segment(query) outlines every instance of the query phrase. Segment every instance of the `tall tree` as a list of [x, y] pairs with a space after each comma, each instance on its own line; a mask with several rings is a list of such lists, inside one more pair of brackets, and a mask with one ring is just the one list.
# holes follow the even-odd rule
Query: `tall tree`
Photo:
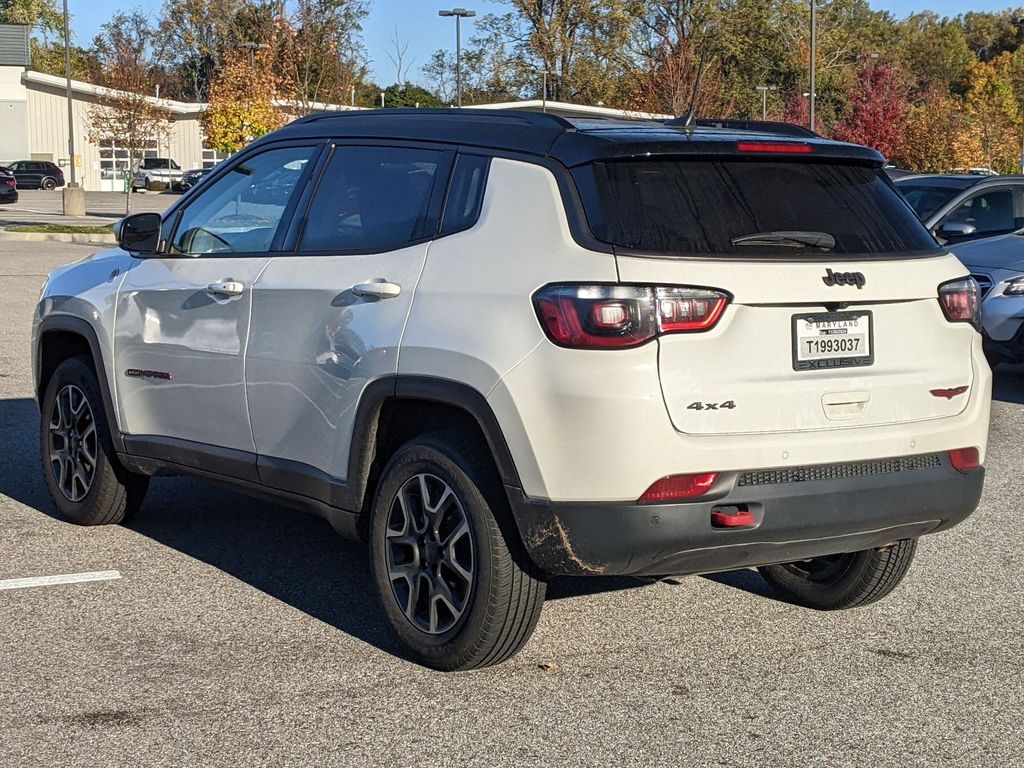
[[[148, 54], [152, 49], [155, 34], [144, 15], [137, 11], [128, 14], [119, 13], [103, 26], [95, 44], [104, 75], [103, 84], [107, 89], [91, 109], [89, 115], [90, 139], [104, 147], [128, 150], [128, 174], [133, 173], [136, 159], [141, 158], [147, 149], [155, 148], [166, 142], [171, 126], [171, 115], [150, 94], [153, 81], [154, 65]], [[126, 199], [126, 213], [131, 212], [131, 190], [130, 185]]]
[[235, 24], [239, 14], [247, 0], [165, 0], [160, 21], [161, 39], [165, 45], [168, 60], [179, 68], [185, 87], [181, 97], [187, 100], [205, 101], [211, 80], [221, 64], [225, 52], [244, 40], [238, 39]]
[[44, 33], [63, 34], [63, 19], [62, 12], [57, 6], [59, 0], [0, 0], [0, 23], [13, 24], [25, 24]]
[[241, 50], [230, 50], [224, 54], [224, 62], [209, 86], [209, 102], [200, 119], [207, 146], [224, 153], [233, 153], [250, 142], [280, 127], [285, 121], [284, 114], [272, 104], [279, 88], [279, 79], [273, 69], [273, 54], [266, 50], [254, 52], [251, 64], [248, 53]]
[[850, 114], [836, 124], [833, 131], [834, 139], [872, 146], [888, 158], [897, 156], [904, 147], [906, 128], [905, 120], [911, 108], [909, 83], [901, 71], [890, 65], [881, 65], [872, 63], [861, 68], [850, 97], [851, 105]]

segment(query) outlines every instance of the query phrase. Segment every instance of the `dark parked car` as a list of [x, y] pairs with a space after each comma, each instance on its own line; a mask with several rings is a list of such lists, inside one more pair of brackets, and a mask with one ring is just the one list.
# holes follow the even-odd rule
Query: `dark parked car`
[[10, 164], [9, 168], [17, 180], [18, 187], [25, 189], [33, 188], [51, 190], [64, 185], [65, 181], [63, 172], [55, 163], [43, 161], [18, 161]]
[[5, 166], [0, 166], [0, 203], [12, 203], [18, 201], [17, 181], [12, 173]]
[[204, 168], [202, 169], [193, 169], [185, 172], [182, 177], [179, 183], [179, 187], [182, 191], [186, 191], [199, 183], [212, 169], [210, 168]]

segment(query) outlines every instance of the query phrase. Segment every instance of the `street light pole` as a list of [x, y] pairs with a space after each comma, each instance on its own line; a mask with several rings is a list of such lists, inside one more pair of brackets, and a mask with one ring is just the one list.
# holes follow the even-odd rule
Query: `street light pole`
[[74, 117], [71, 78], [71, 63], [69, 23], [68, 0], [63, 0], [63, 14], [64, 36], [66, 79], [66, 93], [68, 116], [68, 137], [70, 176], [70, 182], [68, 186], [73, 188], [78, 186], [76, 178], [75, 157], [74, 122]]
[[767, 121], [767, 93], [770, 91], [774, 91], [778, 90], [778, 86], [769, 86], [763, 85], [755, 87], [755, 90], [761, 93], [762, 97], [762, 120]]
[[476, 15], [475, 11], [462, 8], [456, 8], [449, 10], [442, 10], [437, 13], [442, 17], [455, 17], [456, 23], [456, 101], [458, 107], [462, 107], [461, 84], [461, 18], [470, 18]]
[[810, 59], [809, 78], [810, 82], [809, 95], [809, 127], [813, 132], [815, 128], [816, 77], [816, 0], [810, 0]]

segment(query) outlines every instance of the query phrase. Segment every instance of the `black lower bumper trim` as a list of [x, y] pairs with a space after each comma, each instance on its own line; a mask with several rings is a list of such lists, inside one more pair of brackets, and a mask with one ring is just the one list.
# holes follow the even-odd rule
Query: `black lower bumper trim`
[[[946, 529], [962, 521], [978, 506], [984, 479], [983, 467], [964, 474], [952, 468], [944, 456], [939, 467], [871, 476], [757, 486], [733, 486], [726, 495], [710, 501], [670, 504], [548, 502], [529, 499], [518, 489], [508, 489], [522, 539], [535, 564], [550, 575], [677, 575], [728, 570], [886, 546], [896, 541]], [[712, 508], [738, 505], [752, 514], [757, 524], [744, 528], [721, 528], [711, 525]]]

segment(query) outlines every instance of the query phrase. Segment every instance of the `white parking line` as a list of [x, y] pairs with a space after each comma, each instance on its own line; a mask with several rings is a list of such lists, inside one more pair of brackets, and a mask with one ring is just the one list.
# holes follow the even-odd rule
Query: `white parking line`
[[120, 571], [114, 571], [86, 572], [82, 573], [0, 580], [0, 591], [25, 588], [96, 581], [121, 579]]

